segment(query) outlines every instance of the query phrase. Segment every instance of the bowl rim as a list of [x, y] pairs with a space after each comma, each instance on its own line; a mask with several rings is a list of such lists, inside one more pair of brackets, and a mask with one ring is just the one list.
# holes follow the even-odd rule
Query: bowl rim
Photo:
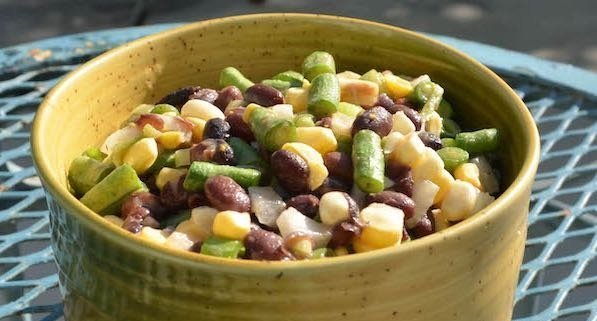
[[[480, 228], [510, 204], [532, 184], [539, 161], [539, 134], [535, 123], [528, 109], [516, 94], [498, 75], [476, 60], [455, 48], [416, 32], [386, 24], [355, 18], [330, 15], [295, 13], [262, 13], [231, 16], [195, 22], [147, 36], [119, 46], [91, 59], [67, 75], [49, 92], [36, 113], [31, 132], [31, 144], [33, 160], [38, 174], [44, 183], [44, 189], [70, 214], [77, 216], [79, 222], [111, 239], [122, 248], [126, 248], [155, 257], [161, 257], [180, 264], [204, 265], [222, 270], [251, 273], [269, 271], [277, 273], [281, 270], [305, 270], [316, 269], [327, 266], [382, 259], [388, 256], [423, 250], [437, 243], [469, 230]], [[147, 42], [165, 38], [174, 38], [178, 34], [215, 24], [237, 21], [250, 21], [271, 18], [304, 19], [325, 19], [331, 21], [339, 21], [377, 28], [399, 33], [440, 48], [461, 59], [497, 84], [513, 103], [513, 107], [522, 118], [528, 139], [526, 150], [527, 156], [520, 170], [511, 184], [495, 201], [478, 213], [460, 223], [445, 230], [434, 233], [419, 240], [393, 247], [320, 260], [274, 261], [259, 261], [222, 258], [168, 248], [137, 237], [125, 230], [110, 223], [78, 201], [69, 191], [60, 184], [56, 174], [52, 174], [49, 159], [42, 153], [45, 137], [42, 132], [44, 121], [51, 112], [58, 96], [88, 70], [96, 68], [104, 61], [130, 48], [144, 46]]]

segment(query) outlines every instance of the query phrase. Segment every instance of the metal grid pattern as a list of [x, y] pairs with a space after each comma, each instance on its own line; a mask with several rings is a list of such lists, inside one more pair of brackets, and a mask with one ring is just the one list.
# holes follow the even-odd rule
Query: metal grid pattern
[[[597, 130], [597, 98], [578, 91], [561, 89], [558, 85], [541, 84], [522, 75], [501, 70], [505, 78], [523, 99], [533, 114], [540, 130], [542, 143], [541, 161], [531, 201], [528, 239], [516, 297], [515, 321], [564, 321], [597, 320], [597, 210], [597, 144], [595, 137]], [[37, 107], [49, 89], [64, 75], [90, 56], [85, 50], [54, 60], [50, 59], [28, 64], [21, 71], [17, 65], [0, 71], [0, 320], [62, 320], [62, 312], [55, 268], [49, 243], [48, 220], [43, 192], [34, 170], [30, 156], [29, 136], [31, 123]]]

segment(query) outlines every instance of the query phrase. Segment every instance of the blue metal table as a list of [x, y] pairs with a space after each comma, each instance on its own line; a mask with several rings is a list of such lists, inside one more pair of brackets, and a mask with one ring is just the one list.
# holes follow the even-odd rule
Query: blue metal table
[[[516, 296], [514, 319], [520, 321], [565, 321], [597, 320], [597, 140], [597, 74], [569, 66], [542, 60], [522, 54], [480, 44], [436, 35], [430, 35], [473, 56], [500, 74], [517, 92], [531, 111], [539, 127], [542, 145], [541, 159], [531, 201], [528, 238]], [[0, 320], [62, 320], [62, 306], [57, 284], [58, 280], [49, 241], [48, 220], [44, 195], [30, 158], [29, 134], [34, 114], [45, 94], [64, 75], [82, 63], [106, 50], [139, 37], [177, 26], [173, 23], [150, 26], [110, 30], [49, 39], [0, 50]]]

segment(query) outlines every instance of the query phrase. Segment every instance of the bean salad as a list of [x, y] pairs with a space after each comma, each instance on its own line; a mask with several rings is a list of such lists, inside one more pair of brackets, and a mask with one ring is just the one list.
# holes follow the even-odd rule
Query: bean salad
[[299, 260], [338, 256], [397, 246], [447, 228], [475, 214], [492, 202], [500, 192], [499, 175], [496, 168], [499, 133], [495, 127], [464, 131], [456, 121], [458, 115], [444, 96], [444, 89], [425, 75], [413, 78], [373, 69], [361, 75], [351, 71], [337, 73], [334, 57], [327, 52], [315, 51], [304, 59], [301, 72], [288, 70], [255, 84], [234, 67], [223, 68], [219, 80], [220, 90], [192, 86], [180, 88], [153, 104], [139, 104], [122, 127], [108, 136], [100, 147], [92, 147], [73, 160], [68, 171], [68, 180], [71, 191], [83, 204], [109, 221], [141, 238], [170, 248], [226, 258], [261, 260]]

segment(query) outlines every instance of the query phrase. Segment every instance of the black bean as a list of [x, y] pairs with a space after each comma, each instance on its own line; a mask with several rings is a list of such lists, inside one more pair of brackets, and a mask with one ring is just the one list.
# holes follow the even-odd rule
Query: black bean
[[357, 223], [354, 219], [348, 219], [337, 224], [333, 227], [332, 232], [332, 236], [327, 247], [334, 248], [350, 245], [354, 239], [360, 235], [362, 230], [361, 225]]
[[283, 247], [283, 240], [281, 236], [275, 233], [258, 228], [252, 228], [248, 235], [244, 238], [244, 244], [249, 258], [255, 260], [292, 260], [294, 256]]
[[231, 178], [226, 176], [217, 175], [207, 179], [205, 183], [204, 190], [205, 194], [211, 205], [213, 207], [221, 211], [230, 210], [240, 212], [249, 212], [251, 204], [249, 196], [242, 187]]
[[177, 180], [170, 181], [165, 184], [161, 192], [160, 197], [161, 202], [164, 206], [170, 210], [178, 210], [186, 208], [189, 192], [184, 189], [183, 184], [185, 176], [183, 176]]
[[327, 177], [321, 185], [317, 189], [313, 191], [313, 194], [320, 197], [326, 193], [333, 191], [349, 192], [352, 186], [343, 181], [333, 177]]
[[385, 108], [386, 110], [392, 107], [395, 103], [387, 94], [383, 93], [378, 96], [378, 99], [375, 105], [376, 106], [380, 106]]
[[377, 106], [370, 109], [366, 110], [357, 116], [353, 124], [352, 129], [352, 135], [356, 134], [359, 130], [368, 129], [373, 131], [381, 137], [388, 135], [391, 131], [393, 126], [392, 116], [387, 110], [382, 107]]
[[422, 119], [421, 115], [414, 109], [409, 107], [409, 106], [402, 104], [396, 104], [389, 108], [388, 107], [388, 111], [393, 114], [399, 111], [402, 111], [411, 121], [414, 125], [416, 130], [420, 130], [421, 129]]
[[202, 100], [208, 102], [212, 104], [215, 102], [218, 97], [218, 93], [216, 90], [207, 88], [204, 88], [197, 90], [189, 96], [189, 100], [193, 99], [197, 99]]
[[206, 122], [203, 133], [203, 137], [205, 138], [222, 139], [226, 139], [230, 137], [230, 131], [231, 127], [229, 123], [225, 120], [218, 118], [212, 118]]
[[351, 156], [345, 153], [341, 152], [331, 152], [324, 155], [324, 163], [329, 172], [330, 176], [336, 177], [352, 185], [353, 179], [353, 166]]
[[242, 107], [237, 107], [228, 112], [226, 116], [226, 120], [230, 125], [230, 136], [238, 137], [248, 142], [254, 141], [255, 139], [254, 135], [249, 125], [243, 119], [243, 115], [246, 108]]
[[169, 104], [178, 108], [182, 107], [190, 98], [194, 94], [200, 91], [202, 87], [196, 86], [191, 86], [187, 87], [183, 87], [165, 96], [159, 100], [157, 104]]
[[367, 198], [367, 203], [381, 203], [401, 209], [405, 215], [405, 219], [408, 219], [414, 216], [415, 204], [411, 198], [404, 194], [399, 192], [389, 191], [384, 191], [378, 193], [369, 195]]
[[402, 242], [404, 242], [410, 240], [411, 238], [407, 230], [406, 226], [403, 227], [403, 231]]
[[432, 223], [428, 217], [426, 213], [422, 218], [417, 224], [414, 228], [409, 229], [409, 234], [415, 237], [415, 238], [419, 238], [432, 234], [434, 231]]
[[349, 217], [356, 220], [358, 217], [360, 209], [356, 202], [348, 193], [344, 193], [344, 196], [348, 204]]
[[393, 180], [395, 184], [390, 189], [394, 191], [402, 193], [412, 198], [412, 194], [414, 185], [414, 181], [410, 167], [406, 166], [396, 165], [390, 163], [386, 166], [386, 170], [387, 176]]
[[244, 96], [246, 101], [250, 103], [255, 103], [261, 106], [267, 107], [275, 105], [284, 103], [284, 97], [282, 93], [276, 89], [270, 86], [262, 84], [256, 84], [246, 89]]
[[272, 171], [281, 186], [288, 191], [292, 193], [299, 194], [308, 192], [310, 190], [308, 181], [309, 175], [309, 168], [305, 160], [296, 154], [286, 150], [278, 150], [271, 155], [271, 165]]
[[166, 214], [166, 210], [158, 196], [148, 192], [137, 192], [130, 195], [123, 203], [121, 207], [121, 216], [124, 220], [128, 216], [138, 216], [142, 218], [146, 216], [150, 215], [159, 220], [163, 218]]
[[190, 161], [202, 161], [213, 162], [219, 164], [231, 164], [234, 158], [234, 151], [228, 143], [222, 139], [218, 139], [208, 138], [195, 145], [191, 147], [190, 152]]
[[441, 141], [440, 137], [437, 136], [431, 133], [424, 131], [422, 131], [418, 133], [419, 137], [424, 144], [424, 145], [433, 149], [436, 150], [443, 148], [443, 145]]
[[301, 194], [303, 195], [298, 195], [291, 198], [286, 201], [287, 207], [293, 207], [307, 217], [314, 218], [317, 214], [319, 206], [319, 199], [315, 195], [309, 194]]
[[228, 86], [219, 91], [218, 96], [214, 103], [214, 105], [224, 111], [230, 102], [236, 100], [243, 100], [243, 96], [241, 90], [234, 86]]
[[190, 192], [188, 193], [187, 202], [187, 207], [192, 209], [201, 206], [208, 206], [209, 202], [205, 194], [200, 192]]

